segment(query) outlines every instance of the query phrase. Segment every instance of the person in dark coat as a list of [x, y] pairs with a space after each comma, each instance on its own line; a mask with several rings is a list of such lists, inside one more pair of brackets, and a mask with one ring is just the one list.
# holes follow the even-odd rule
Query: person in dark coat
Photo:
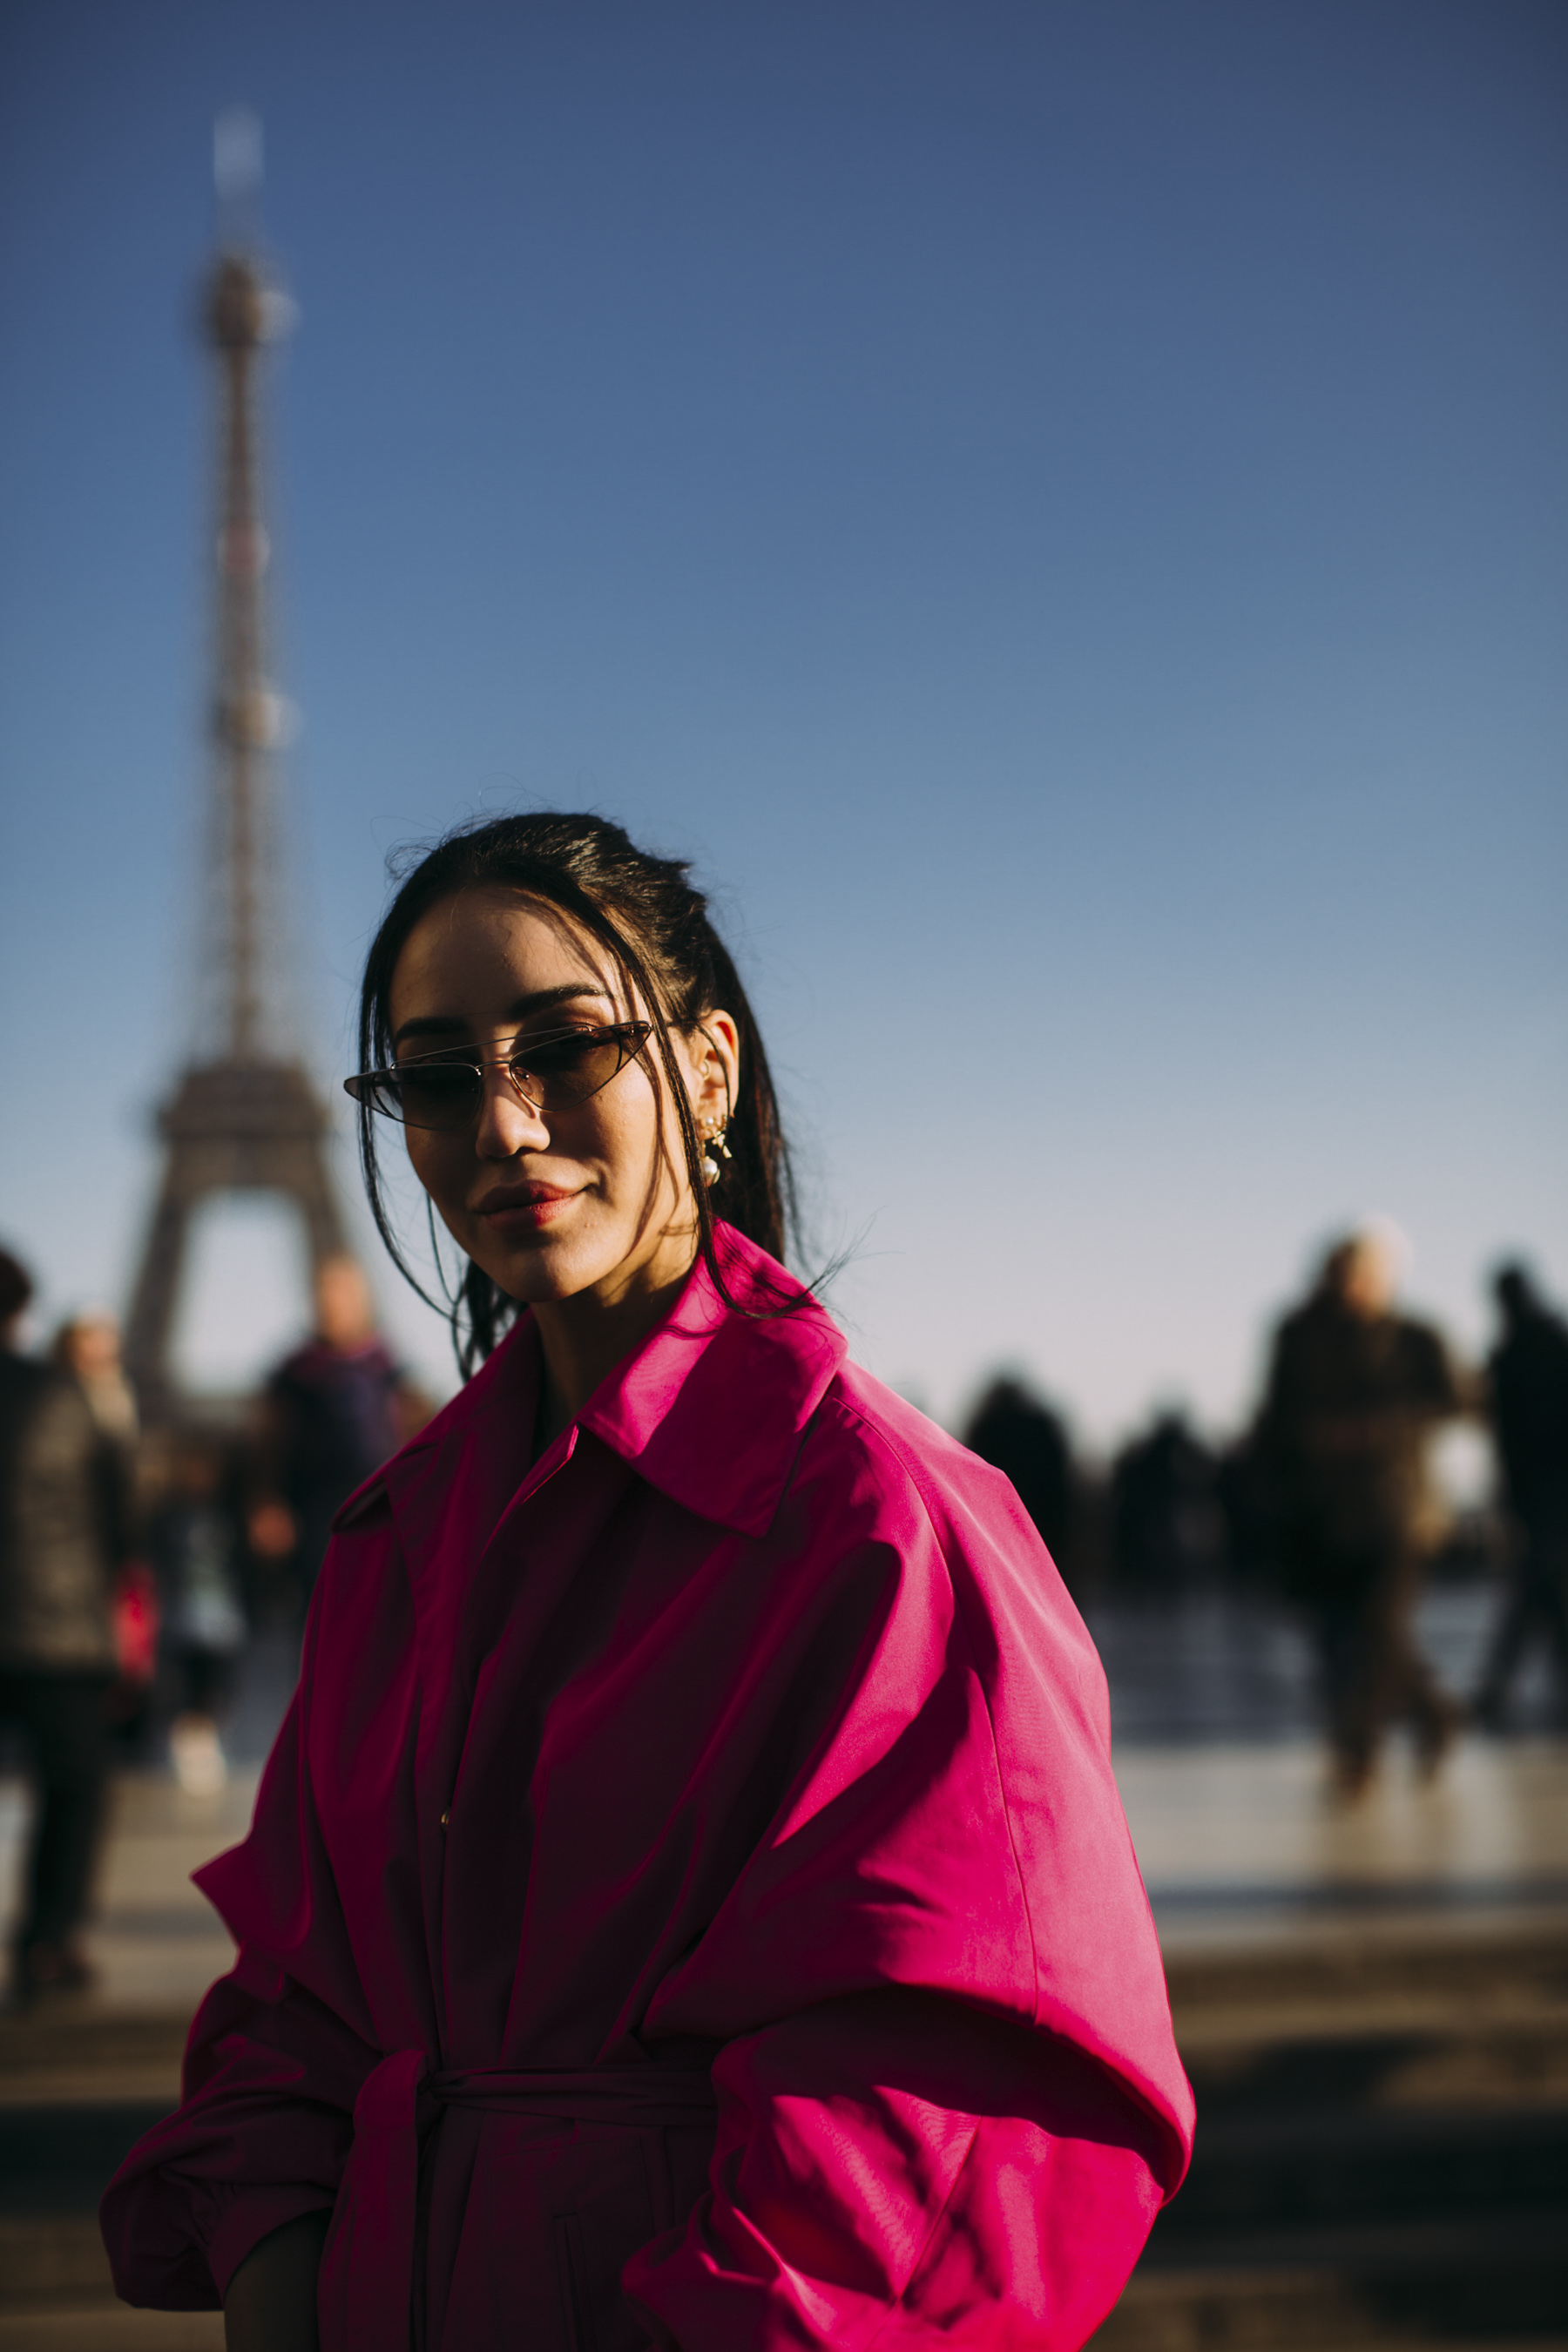
[[1312, 1295], [1283, 1321], [1277, 1334], [1258, 1441], [1272, 1469], [1280, 1507], [1279, 1540], [1288, 1591], [1309, 1611], [1318, 1644], [1340, 1784], [1348, 1796], [1365, 1788], [1385, 1727], [1403, 1716], [1412, 1719], [1423, 1769], [1436, 1769], [1463, 1713], [1438, 1687], [1415, 1641], [1413, 1621], [1432, 1525], [1426, 1453], [1435, 1428], [1464, 1409], [1459, 1384], [1438, 1332], [1394, 1312], [1396, 1267], [1393, 1244], [1375, 1231], [1349, 1235], [1328, 1252]]
[[1519, 1533], [1509, 1597], [1498, 1624], [1474, 1707], [1479, 1719], [1496, 1727], [1503, 1719], [1510, 1682], [1531, 1635], [1539, 1628], [1554, 1654], [1561, 1689], [1568, 1693], [1568, 1324], [1549, 1308], [1521, 1265], [1501, 1267], [1493, 1283], [1504, 1331], [1489, 1361], [1489, 1405], [1509, 1507]]
[[14, 1991], [17, 2000], [88, 1982], [91, 1974], [76, 1938], [86, 1907], [100, 1826], [108, 1754], [107, 1699], [116, 1667], [112, 1610], [114, 1573], [127, 1551], [127, 1501], [120, 1450], [98, 1423], [77, 1381], [61, 1368], [23, 1358], [15, 1346], [33, 1285], [17, 1260], [0, 1251], [0, 1717], [21, 1728], [27, 1741], [39, 1796], [20, 1918], [15, 1937]]
[[268, 1381], [264, 1405], [260, 1490], [250, 1517], [250, 1544], [263, 1558], [291, 1559], [302, 1605], [309, 1602], [328, 1542], [333, 1516], [343, 1501], [425, 1422], [430, 1412], [378, 1332], [368, 1282], [356, 1260], [332, 1255], [319, 1265], [314, 1280], [315, 1330], [310, 1339], [281, 1362]]
[[978, 1402], [963, 1439], [969, 1449], [1008, 1477], [1024, 1507], [1060, 1570], [1068, 1549], [1072, 1514], [1072, 1466], [1069, 1442], [1062, 1419], [1016, 1379], [1003, 1376], [993, 1382]]

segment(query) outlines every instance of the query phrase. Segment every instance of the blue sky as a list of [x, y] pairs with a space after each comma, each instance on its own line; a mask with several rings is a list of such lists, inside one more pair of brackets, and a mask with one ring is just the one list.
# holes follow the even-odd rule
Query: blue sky
[[[1245, 1408], [1262, 1331], [1326, 1231], [1369, 1208], [1394, 1213], [1416, 1243], [1412, 1295], [1473, 1346], [1484, 1333], [1483, 1269], [1516, 1245], [1567, 1289], [1564, 919], [1564, 17], [1515, 0], [1275, 5], [602, 0], [574, 5], [38, 0], [7, 11], [0, 65], [0, 292], [12, 354], [0, 392], [0, 747], [6, 818], [2, 940], [16, 1087], [0, 1145], [0, 1231], [41, 1269], [50, 1307], [124, 1292], [154, 1165], [145, 1123], [191, 1024], [211, 392], [190, 319], [211, 236], [211, 119], [239, 100], [266, 121], [266, 232], [302, 314], [269, 386], [279, 681], [305, 717], [288, 774], [305, 1042], [324, 1076], [348, 1066], [348, 1006], [392, 846], [480, 809], [587, 803], [699, 861], [742, 952], [795, 1118], [819, 1248], [856, 1247], [834, 1294], [864, 1360], [951, 1419], [991, 1363], [1026, 1365], [1100, 1442], [1171, 1394], [1222, 1423]], [[300, 1309], [278, 1232], [239, 1213], [207, 1234], [188, 1348], [237, 1370], [279, 1342]], [[439, 1328], [384, 1295], [419, 1360], [443, 1363]]]

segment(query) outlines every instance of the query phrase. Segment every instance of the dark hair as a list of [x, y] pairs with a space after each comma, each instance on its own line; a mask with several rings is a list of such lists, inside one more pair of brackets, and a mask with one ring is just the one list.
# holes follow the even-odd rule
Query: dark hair
[[1518, 1261], [1508, 1261], [1496, 1270], [1493, 1276], [1493, 1291], [1500, 1304], [1512, 1318], [1522, 1318], [1541, 1311], [1542, 1301], [1527, 1268]]
[[8, 1252], [0, 1249], [0, 1323], [7, 1323], [27, 1307], [34, 1294], [33, 1280], [21, 1263]]
[[[390, 992], [399, 955], [416, 924], [437, 903], [468, 888], [500, 886], [516, 889], [563, 910], [608, 949], [625, 984], [641, 999], [654, 1025], [656, 1092], [661, 1068], [675, 1105], [699, 1226], [698, 1250], [725, 1300], [731, 1299], [715, 1246], [715, 1215], [701, 1170], [702, 1144], [670, 1047], [671, 1032], [689, 1034], [715, 1009], [731, 1013], [739, 1032], [739, 1079], [726, 1135], [731, 1157], [721, 1161], [723, 1219], [778, 1259], [795, 1231], [795, 1205], [789, 1156], [762, 1038], [732, 960], [711, 925], [705, 896], [690, 883], [688, 863], [639, 851], [621, 827], [591, 814], [541, 812], [461, 825], [433, 845], [393, 861], [399, 886], [369, 950], [361, 992], [358, 1050], [363, 1069], [393, 1061]], [[516, 1304], [471, 1260], [447, 1308], [461, 1370], [467, 1376], [493, 1351], [516, 1312]], [[363, 1103], [357, 1116], [362, 1162], [375, 1225], [401, 1273], [426, 1297], [404, 1255], [386, 1213], [376, 1160], [376, 1116]]]

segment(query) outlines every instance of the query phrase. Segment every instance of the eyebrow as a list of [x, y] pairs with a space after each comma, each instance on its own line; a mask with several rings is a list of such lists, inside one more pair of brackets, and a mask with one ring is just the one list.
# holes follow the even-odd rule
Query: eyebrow
[[[598, 982], [584, 981], [533, 992], [517, 999], [507, 1010], [502, 1018], [521, 1022], [539, 1010], [585, 998], [595, 998], [605, 1003], [612, 1003], [607, 992]], [[456, 1014], [415, 1017], [400, 1025], [391, 1040], [395, 1048], [409, 1038], [426, 1036], [454, 1036], [467, 1034], [470, 1025]]]

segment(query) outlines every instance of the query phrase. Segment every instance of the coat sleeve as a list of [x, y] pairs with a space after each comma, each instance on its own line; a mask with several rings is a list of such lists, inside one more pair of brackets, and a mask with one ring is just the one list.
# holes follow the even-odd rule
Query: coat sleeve
[[629, 2264], [624, 2283], [660, 2343], [689, 2352], [848, 2352], [848, 2347], [1028, 2345], [1039, 2352], [1074, 2352], [1110, 2310], [1181, 2168], [1165, 2130], [1080, 2050], [936, 1996], [892, 1989], [822, 2005], [727, 2045], [715, 2068], [721, 2118], [709, 2189], [687, 2230], [658, 2240]]
[[131, 2305], [165, 2309], [220, 2308], [235, 2270], [260, 2240], [292, 2220], [332, 2208], [352, 2140], [353, 2099], [374, 2057], [323, 2005], [280, 1972], [243, 1953], [234, 1972], [212, 1988], [195, 2020], [186, 2055], [181, 2108], [140, 2142], [106, 2192], [100, 2215], [116, 2290]]
[[1192, 2098], [1174, 2050], [1158, 1948], [1110, 1767], [1103, 1678], [1076, 1612], [1006, 1485], [975, 1463], [939, 1478], [881, 1460], [854, 1491], [822, 1495], [822, 1517], [844, 1528], [870, 1510], [846, 1580], [882, 1590], [840, 1705], [711, 1927], [652, 2003], [649, 2028], [718, 2036], [719, 2136], [708, 2185], [686, 2229], [656, 2239], [627, 2267], [625, 2285], [662, 2343], [687, 2352], [842, 2352], [842, 2347], [1027, 2344], [1039, 2352], [1075, 2352], [1116, 2301], [1160, 2206], [1180, 2183], [1191, 2142]]

